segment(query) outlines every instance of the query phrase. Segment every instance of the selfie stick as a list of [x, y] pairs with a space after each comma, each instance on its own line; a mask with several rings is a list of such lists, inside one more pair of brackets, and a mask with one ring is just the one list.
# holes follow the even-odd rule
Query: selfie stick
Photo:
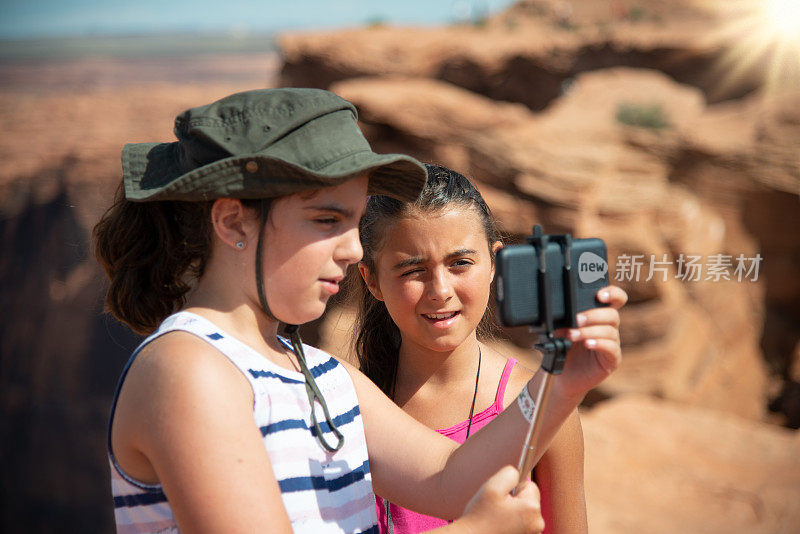
[[553, 337], [554, 324], [551, 294], [551, 281], [546, 260], [546, 248], [549, 241], [558, 242], [561, 247], [564, 260], [563, 274], [565, 302], [565, 318], [569, 320], [570, 327], [576, 327], [577, 296], [575, 274], [571, 268], [570, 252], [572, 240], [571, 234], [555, 235], [544, 235], [541, 226], [537, 225], [533, 227], [533, 235], [527, 238], [527, 242], [535, 247], [539, 260], [539, 269], [537, 275], [538, 293], [541, 297], [539, 317], [543, 319], [544, 332], [540, 334], [540, 342], [533, 347], [542, 352], [543, 356], [541, 367], [545, 374], [536, 395], [534, 409], [519, 464], [519, 483], [513, 492], [515, 494], [530, 474], [535, 464], [537, 446], [542, 422], [542, 414], [547, 403], [554, 375], [560, 374], [563, 369], [567, 353], [571, 347], [571, 342], [566, 339]]

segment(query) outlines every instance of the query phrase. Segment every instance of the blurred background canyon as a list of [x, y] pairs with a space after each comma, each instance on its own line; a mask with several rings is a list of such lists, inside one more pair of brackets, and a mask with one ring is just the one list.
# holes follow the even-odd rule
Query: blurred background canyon
[[[119, 155], [124, 142], [171, 141], [174, 115], [237, 91], [261, 87], [304, 86], [330, 89], [357, 105], [363, 131], [378, 152], [401, 152], [457, 169], [474, 180], [499, 219], [508, 242], [519, 242], [537, 222], [549, 232], [602, 237], [608, 245], [612, 280], [625, 256], [643, 256], [641, 276], [617, 281], [632, 297], [622, 314], [623, 365], [613, 377], [588, 396], [582, 410], [586, 449], [586, 494], [592, 533], [791, 533], [800, 529], [800, 282], [800, 2], [774, 0], [727, 2], [679, 0], [527, 0], [516, 3], [447, 2], [447, 15], [426, 24], [365, 13], [346, 29], [320, 28], [269, 33], [195, 34], [0, 40], [0, 457], [3, 461], [0, 526], [4, 532], [114, 531], [104, 433], [116, 377], [139, 339], [103, 312], [104, 276], [91, 255], [90, 231], [110, 201], [121, 177]], [[305, 340], [347, 357], [351, 310], [340, 297], [322, 320], [304, 327]], [[717, 279], [687, 280], [678, 269], [680, 256], [762, 258], [758, 273], [738, 280], [733, 264]], [[502, 351], [536, 366], [529, 333], [513, 330], [496, 342]], [[647, 281], [652, 257], [666, 267]]]

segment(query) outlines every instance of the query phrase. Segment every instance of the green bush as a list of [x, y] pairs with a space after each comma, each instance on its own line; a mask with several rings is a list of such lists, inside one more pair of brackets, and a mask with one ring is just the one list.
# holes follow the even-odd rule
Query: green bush
[[617, 109], [616, 120], [620, 123], [631, 126], [654, 129], [658, 130], [671, 126], [666, 113], [660, 103], [648, 104], [620, 103]]
[[633, 6], [628, 10], [627, 17], [630, 20], [635, 22], [643, 20], [646, 16], [646, 12], [644, 8], [640, 6]]
[[504, 22], [506, 29], [511, 31], [516, 30], [518, 26], [518, 22], [515, 18], [511, 17], [504, 17]]

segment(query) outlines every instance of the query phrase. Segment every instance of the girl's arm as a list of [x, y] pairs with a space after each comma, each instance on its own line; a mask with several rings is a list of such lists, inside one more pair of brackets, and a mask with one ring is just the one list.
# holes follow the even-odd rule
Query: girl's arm
[[542, 511], [550, 534], [586, 534], [588, 530], [584, 489], [584, 457], [583, 436], [578, 412], [576, 409], [566, 421], [535, 468], [536, 482], [542, 494]]
[[[583, 434], [577, 408], [560, 430], [536, 467], [536, 480], [542, 492], [543, 513], [550, 532], [554, 534], [584, 534], [588, 532], [588, 526], [584, 488], [584, 449]], [[619, 343], [618, 316], [615, 310], [627, 300], [627, 296], [622, 293], [617, 295], [617, 301], [611, 301], [612, 308], [601, 308], [584, 312], [577, 315], [582, 328], [559, 330], [557, 335], [569, 338], [574, 343], [586, 350], [585, 340], [601, 338]], [[604, 289], [617, 292], [618, 288], [610, 287]]]
[[[374, 491], [390, 501], [423, 514], [451, 520], [462, 515], [469, 500], [483, 483], [502, 467], [517, 464], [528, 424], [515, 402], [488, 425], [476, 433], [462, 446], [426, 427], [399, 408], [365, 376], [352, 366], [345, 364], [353, 377], [364, 424]], [[560, 416], [558, 408], [547, 413], [542, 434], [549, 441], [567, 414]], [[557, 397], [554, 390], [550, 398]]]
[[[580, 419], [577, 408], [566, 420], [535, 468], [535, 481], [541, 492], [542, 512], [550, 534], [586, 534], [588, 530], [584, 489], [584, 444]], [[515, 400], [518, 393], [534, 373], [518, 364], [512, 373], [503, 401], [506, 407], [510, 406]]]
[[[423, 514], [454, 519], [462, 514], [469, 498], [485, 480], [502, 466], [518, 463], [528, 424], [515, 401], [490, 423], [457, 448], [455, 443], [422, 425], [395, 405], [368, 379], [352, 366], [348, 366], [355, 384], [363, 416], [375, 492], [395, 503]], [[618, 365], [621, 359], [618, 330], [619, 322], [618, 310], [628, 298], [620, 288], [610, 287], [599, 292], [598, 298], [611, 304], [609, 308], [599, 308], [585, 312], [588, 321], [578, 330], [587, 336], [574, 344], [568, 355], [563, 373], [553, 381], [549, 402], [543, 418], [539, 451], [546, 450], [562, 424], [575, 410], [585, 394], [609, 375]], [[545, 374], [540, 368], [527, 385], [533, 398]], [[592, 344], [585, 343], [587, 339], [597, 340]]]
[[[126, 473], [144, 483], [161, 483], [182, 533], [250, 533], [254, 532], [291, 533], [292, 529], [261, 436], [252, 419], [253, 398], [250, 386], [238, 370], [209, 345], [190, 334], [175, 332], [155, 340], [138, 356], [127, 375], [116, 409], [112, 433], [113, 448], [119, 462], [125, 467]], [[477, 534], [485, 532], [538, 533], [544, 528], [537, 487], [530, 483], [517, 496], [508, 495], [518, 479], [516, 469], [506, 467], [491, 477], [469, 503], [466, 514], [456, 522], [440, 529], [441, 533]], [[433, 432], [423, 427], [425, 435]]]
[[191, 334], [174, 332], [155, 340], [144, 349], [131, 366], [119, 397], [112, 430], [112, 445], [118, 460], [130, 475], [143, 481], [161, 484], [182, 532], [191, 533], [215, 532], [246, 533], [261, 531], [291, 533], [292, 529], [282, 501], [280, 491], [259, 431], [253, 423], [253, 397], [251, 388], [240, 372], [211, 346]]

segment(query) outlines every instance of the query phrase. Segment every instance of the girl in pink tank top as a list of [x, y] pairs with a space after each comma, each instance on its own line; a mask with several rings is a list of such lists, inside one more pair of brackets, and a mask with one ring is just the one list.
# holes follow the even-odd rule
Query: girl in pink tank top
[[[379, 498], [376, 503], [380, 532], [411, 533], [424, 532], [444, 525], [448, 522], [438, 518], [417, 513]], [[459, 443], [463, 443], [467, 437], [467, 431], [471, 424], [470, 432], [475, 432], [487, 424], [503, 411], [504, 406], [503, 401], [510, 374], [517, 361], [513, 358], [509, 358], [503, 370], [497, 390], [494, 402], [486, 409], [476, 414], [470, 419], [462, 421], [452, 426], [436, 430], [441, 434]], [[387, 528], [390, 520], [392, 524], [392, 529]]]
[[[464, 176], [440, 166], [427, 165], [428, 181], [416, 203], [404, 203], [382, 196], [372, 196], [359, 229], [364, 255], [359, 267], [363, 280], [357, 319], [356, 349], [362, 371], [401, 407], [419, 421], [460, 443], [495, 418], [516, 396], [533, 373], [480, 340], [491, 339], [492, 315], [487, 307], [494, 270], [494, 255], [502, 246], [489, 209], [477, 190]], [[547, 534], [587, 532], [583, 487], [583, 443], [577, 412], [568, 420], [536, 468], [536, 481], [540, 487]], [[447, 524], [445, 520], [420, 514], [376, 496], [380, 533], [401, 534], [423, 532]]]

